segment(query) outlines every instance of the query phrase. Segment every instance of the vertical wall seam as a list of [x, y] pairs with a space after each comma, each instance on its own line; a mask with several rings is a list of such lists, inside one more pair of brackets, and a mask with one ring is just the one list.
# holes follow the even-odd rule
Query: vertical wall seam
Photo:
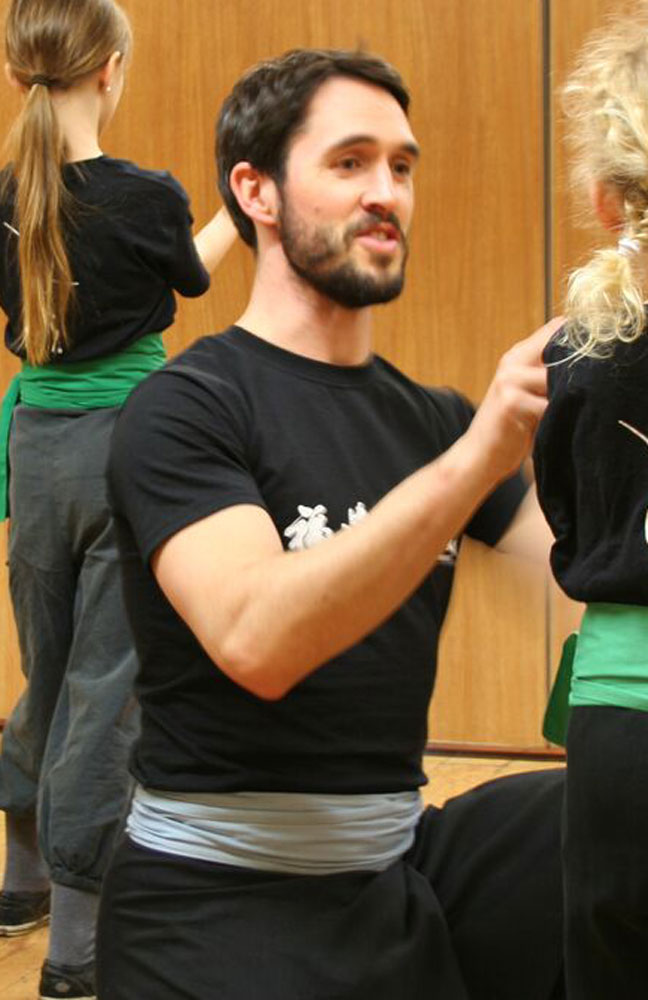
[[[541, 5], [542, 59], [542, 117], [543, 139], [543, 208], [544, 282], [544, 311], [545, 321], [549, 320], [553, 311], [553, 273], [554, 251], [553, 200], [553, 127], [552, 102], [552, 43], [551, 28], [552, 0], [540, 0]], [[544, 631], [545, 647], [545, 691], [548, 698], [552, 677], [552, 646], [553, 630], [550, 581], [548, 572], [545, 583], [545, 627]]]

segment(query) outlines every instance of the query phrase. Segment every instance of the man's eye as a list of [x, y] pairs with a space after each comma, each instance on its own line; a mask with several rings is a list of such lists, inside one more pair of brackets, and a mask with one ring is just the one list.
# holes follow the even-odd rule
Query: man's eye
[[348, 156], [339, 160], [337, 166], [343, 170], [348, 171], [352, 171], [356, 169], [360, 166], [360, 161], [358, 157], [352, 156]]
[[412, 173], [412, 164], [408, 161], [396, 161], [393, 166], [394, 173], [400, 176], [405, 177], [409, 177]]

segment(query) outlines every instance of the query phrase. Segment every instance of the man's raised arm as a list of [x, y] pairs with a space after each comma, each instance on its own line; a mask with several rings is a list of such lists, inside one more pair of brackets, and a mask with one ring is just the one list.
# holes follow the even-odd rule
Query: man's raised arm
[[506, 353], [468, 431], [449, 450], [393, 488], [353, 530], [339, 533], [322, 544], [302, 552], [285, 552], [270, 516], [258, 506], [238, 505], [213, 514], [179, 531], [158, 548], [152, 560], [153, 570], [164, 593], [217, 665], [237, 683], [263, 698], [278, 699], [312, 671], [377, 627], [413, 592], [431, 568], [450, 537], [459, 532], [473, 511], [501, 480], [516, 469], [531, 447], [535, 428], [546, 407], [546, 373], [541, 361], [541, 349], [560, 323], [554, 320]]

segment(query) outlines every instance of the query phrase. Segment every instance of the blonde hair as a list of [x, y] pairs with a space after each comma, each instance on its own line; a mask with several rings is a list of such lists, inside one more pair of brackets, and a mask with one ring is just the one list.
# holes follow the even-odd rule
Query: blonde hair
[[618, 193], [623, 213], [623, 239], [617, 248], [599, 249], [586, 265], [573, 271], [569, 278], [565, 310], [566, 317], [565, 340], [581, 355], [603, 357], [609, 355], [617, 341], [632, 342], [642, 334], [645, 324], [644, 296], [642, 286], [643, 251], [648, 250], [648, 5], [644, 2], [630, 15], [617, 18], [589, 38], [563, 91], [563, 105], [569, 124], [569, 136], [575, 152], [574, 178], [581, 186], [598, 180]]
[[5, 180], [14, 190], [14, 225], [19, 232], [18, 257], [22, 302], [22, 326], [19, 341], [31, 364], [47, 363], [58, 344], [68, 343], [67, 320], [74, 297], [73, 280], [63, 232], [63, 223], [72, 221], [72, 204], [62, 178], [62, 168], [67, 158], [64, 139], [59, 128], [50, 93], [51, 89], [68, 89], [102, 67], [115, 51], [124, 55], [130, 50], [131, 38], [129, 22], [121, 8], [111, 0], [12, 0], [6, 24], [6, 58], [14, 78], [28, 90], [22, 110], [12, 129], [8, 140], [11, 158], [10, 169]]

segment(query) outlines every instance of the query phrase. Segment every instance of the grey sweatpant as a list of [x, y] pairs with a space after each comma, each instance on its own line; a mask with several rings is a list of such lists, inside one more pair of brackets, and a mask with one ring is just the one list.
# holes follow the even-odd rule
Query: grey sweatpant
[[97, 891], [131, 794], [126, 762], [139, 724], [132, 692], [136, 661], [121, 594], [120, 566], [113, 521], [108, 505], [105, 471], [110, 438], [118, 408], [83, 411], [37, 409], [19, 406], [15, 410], [10, 442], [10, 587], [27, 687], [6, 725], [0, 762], [0, 809], [19, 812], [37, 808], [40, 847], [53, 881], [87, 891]]

